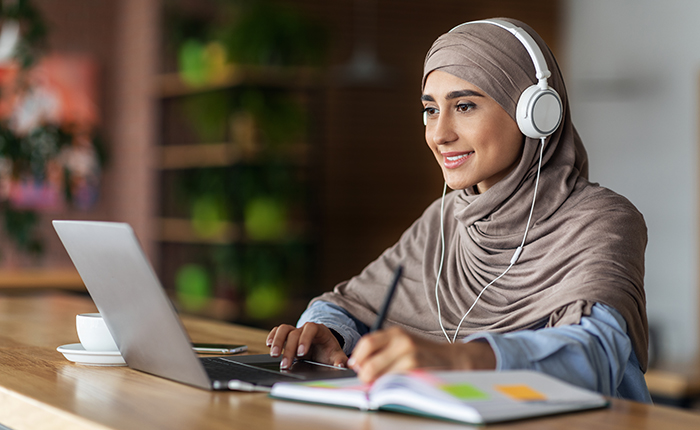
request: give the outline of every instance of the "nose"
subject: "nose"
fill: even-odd
[[[448,144],[454,141],[458,138],[454,125],[453,118],[449,115],[441,114],[437,119],[428,124],[426,128],[426,138],[430,141],[437,145],[443,145]]]

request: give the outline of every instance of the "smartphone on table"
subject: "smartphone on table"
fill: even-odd
[[[236,354],[244,352],[248,349],[247,345],[237,344],[230,344],[208,343],[193,343],[193,348],[195,352],[202,354]]]

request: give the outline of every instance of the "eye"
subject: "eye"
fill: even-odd
[[[475,104],[470,102],[465,102],[467,103],[458,103],[455,109],[459,112],[468,112],[475,108],[476,106]]]
[[[439,114],[439,109],[429,106],[427,106],[422,109],[422,115],[424,123],[426,123],[428,119],[433,118]]]

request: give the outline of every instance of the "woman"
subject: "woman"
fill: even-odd
[[[313,300],[295,327],[284,324],[271,330],[267,340],[273,356],[282,355],[281,367],[288,367],[295,357],[305,357],[330,364],[352,367],[366,383],[385,373],[421,367],[448,369],[535,369],[607,395],[650,402],[643,374],[646,369],[648,336],[643,281],[646,228],[642,215],[624,198],[587,180],[587,155],[571,120],[563,79],[550,50],[532,29],[516,20],[489,20],[464,24],[438,38],[426,56],[423,79],[425,138],[443,172],[446,185],[455,190],[432,204],[395,244],[355,277]],[[518,122],[518,99],[539,79],[540,86],[558,93],[548,98],[557,111],[551,129],[534,138]],[[369,334],[395,267],[404,265],[404,271],[383,329]],[[543,51],[540,65],[531,44]],[[520,37],[508,33],[514,25],[520,28]]]

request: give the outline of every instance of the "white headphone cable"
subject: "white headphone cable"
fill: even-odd
[[[516,250],[508,266],[503,273],[502,273],[483,288],[471,306],[460,321],[455,331],[453,339],[450,339],[442,323],[440,312],[438,290],[438,286],[443,264],[445,247],[443,222],[444,212],[444,201],[446,186],[443,192],[443,200],[441,204],[441,228],[442,252],[436,285],[436,297],[439,323],[442,330],[447,338],[448,342],[453,343],[455,342],[462,324],[487,288],[504,276],[513,266],[517,261],[521,254],[527,238],[534,209],[539,182],[544,147],[546,137],[540,138],[540,148],[538,166],[535,185],[532,202],[524,235],[521,244]]]
[[[447,187],[447,182],[445,182],[442,196],[440,214],[440,221],[441,243],[441,255],[437,277],[435,290],[438,318],[441,328],[449,343],[450,340],[449,337],[442,323],[441,318],[440,304],[438,292],[438,288],[444,261],[445,253],[444,221],[444,201],[446,193]]]

